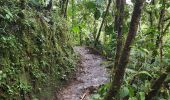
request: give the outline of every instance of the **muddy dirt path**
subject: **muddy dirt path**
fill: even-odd
[[[75,47],[74,49],[79,55],[80,53],[80,66],[78,67],[78,71],[77,71],[75,76],[71,81],[70,80],[68,85],[63,88],[60,92],[55,95],[57,95],[55,99],[53,100],[89,100],[90,94],[95,90],[101,85],[102,85],[107,82],[108,82],[108,75],[105,67],[102,65],[101,64],[101,63],[106,60],[101,56],[97,54],[94,54],[94,51],[89,48],[85,47]]]

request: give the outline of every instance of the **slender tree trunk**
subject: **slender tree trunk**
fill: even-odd
[[[163,31],[163,37],[165,35],[170,26],[170,20]]]
[[[82,30],[80,26],[79,27],[80,31],[79,34],[79,38],[80,40],[79,41],[81,46],[82,44]]]
[[[103,37],[103,43],[105,46],[106,40],[106,32]],[[107,26],[107,22],[105,22],[104,25],[105,28]]]
[[[72,18],[71,16],[72,20],[71,18],[72,22],[72,28],[74,25],[74,21],[75,23],[74,18],[74,13],[75,9],[74,0],[71,0],[72,12]]]
[[[146,99],[144,100],[152,100],[153,97],[156,96],[156,95],[160,88],[167,76],[168,75],[164,73],[164,74],[161,75],[156,81],[153,85],[150,92],[149,92],[147,96],[146,94]]]
[[[26,4],[25,0],[20,0],[20,7],[23,11],[24,10],[26,6],[25,2]],[[21,87],[20,92],[20,99],[23,100],[25,99],[25,94],[23,89]],[[20,13],[21,17],[20,15],[21,20],[25,18],[23,13]],[[23,32],[24,27],[25,26],[21,25],[21,30],[19,31]],[[19,84],[21,84],[20,81]],[[19,79],[21,82],[20,78]]]
[[[66,0],[60,0],[61,11],[61,15],[64,16],[65,10],[65,4]]]
[[[125,0],[116,0],[116,4],[117,14],[116,12],[117,15],[115,17],[115,30],[117,34],[117,42],[116,53],[115,57],[114,70],[118,67],[117,66],[120,56],[122,47],[122,35],[123,23],[124,9]]]
[[[107,14],[108,14],[111,3],[112,0],[109,0],[105,13],[100,26],[97,36],[95,40],[94,46],[96,46],[100,37],[101,31],[105,21]]]
[[[151,64],[155,62],[155,58],[158,54],[158,51],[157,51],[160,46],[163,36],[162,38],[162,34],[164,34],[162,30],[163,30],[164,26],[164,22],[165,12],[165,8],[166,0],[163,0],[163,5],[162,3],[163,7],[160,12],[160,16],[158,25],[158,29],[159,35],[157,37],[155,48],[153,51],[152,56]]]
[[[154,18],[155,10],[152,10],[148,12],[149,16],[150,28],[152,29],[154,26]],[[155,6],[155,0],[152,0],[151,3],[152,6]],[[151,35],[152,37],[151,38],[151,42],[154,42],[154,37],[155,36]],[[152,30],[150,33],[150,34],[153,34]]]
[[[64,17],[67,18],[67,11],[69,0],[66,0],[65,9],[64,13]]]
[[[97,28],[97,24],[95,19],[93,24],[94,28],[93,31],[94,29],[93,33],[93,37],[94,41],[96,38]]]
[[[135,38],[139,23],[142,10],[143,6],[143,4],[145,0],[136,0],[136,1],[132,17],[129,30],[128,35],[126,40],[125,45],[123,49],[122,53],[120,57],[120,60],[119,60],[115,75],[114,76],[113,80],[111,84],[111,86],[106,96],[105,95],[105,100],[113,100],[111,99],[117,95],[123,81],[124,73],[125,75],[125,70],[129,60],[129,56],[131,48],[131,44],[132,44],[134,38]]]

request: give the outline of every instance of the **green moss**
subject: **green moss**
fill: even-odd
[[[65,21],[58,15],[57,11],[53,11],[49,14],[51,16],[45,16],[44,11],[38,12],[33,9],[27,8],[22,10],[17,6],[17,2],[15,2],[12,7],[7,9],[11,16],[10,18],[5,18],[1,17],[0,20],[1,23],[0,26],[2,30],[0,32],[0,71],[0,98],[4,99],[4,100],[8,99],[13,100],[19,100],[25,98],[31,98],[29,99],[38,98],[50,98],[53,93],[55,89],[61,82],[67,78],[66,76],[70,75],[71,72],[74,71],[75,65],[74,60],[75,56],[72,52],[72,48],[68,41],[67,30],[67,26]],[[0,13],[5,17],[7,13],[5,5],[4,7],[1,7]],[[49,24],[45,19],[49,19],[54,24]],[[19,17],[20,13],[25,17]],[[8,5],[10,4],[5,4]]]

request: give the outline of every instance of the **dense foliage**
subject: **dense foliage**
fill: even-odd
[[[170,2],[165,0],[146,0],[143,7],[138,27],[138,31],[136,32],[136,36],[133,42],[130,46],[131,49],[127,66],[125,68],[125,73],[120,91],[117,95],[117,99],[144,100],[150,100],[149,97],[153,97],[157,100],[161,99],[166,100],[170,99],[169,68],[169,61],[170,55],[169,51],[170,49],[169,42],[169,38],[170,14],[169,10],[170,8]],[[113,74],[113,81],[116,70],[115,64],[112,64],[112,62],[117,60],[120,61],[119,59],[115,59],[117,52],[123,53],[121,51],[126,48],[124,47],[127,35],[129,34],[129,29],[131,26],[130,22],[134,20],[131,19],[134,8],[136,2],[141,0],[138,0],[126,0],[126,2],[123,0],[114,0],[110,2],[110,0],[105,1],[101,0],[83,0],[79,1],[75,0],[72,0],[72,5],[70,6],[70,10],[74,9],[74,14],[68,11],[69,15],[71,13],[73,17],[70,16],[72,24],[74,22],[72,29],[77,38],[76,39],[77,43],[91,46],[95,46],[100,52],[106,56],[111,60],[111,64],[114,66],[112,76]],[[110,87],[110,83],[100,89],[99,90],[99,94],[93,95],[97,100],[101,99],[102,100],[104,96],[108,91]],[[117,51],[117,45],[123,48]],[[95,41],[98,35],[100,36],[99,40]],[[119,31],[121,27],[121,35],[116,35],[120,33],[120,32]],[[104,16],[107,10],[109,9],[108,13]],[[124,1],[124,4],[119,4],[119,3]],[[122,19],[124,23],[119,23]],[[100,32],[100,28],[103,23],[101,30],[101,35]],[[112,5],[108,8],[109,3]],[[97,45],[94,44],[97,42]],[[122,41],[122,46],[120,46],[121,44]],[[123,16],[121,15],[123,12]],[[119,30],[116,29],[119,28]],[[119,40],[120,38],[121,42]]]
[[[66,79],[70,72],[74,71],[75,64],[74,63],[74,57],[73,50],[70,43],[67,32],[68,32],[67,24],[64,18],[59,15],[59,8],[54,9],[50,11],[44,9],[45,3],[43,6],[43,2],[37,2],[33,0],[28,1],[20,0],[22,1],[14,0],[5,1],[7,0],[1,0],[0,3],[0,64],[0,100],[8,100],[6,99],[14,100],[19,100],[40,98],[44,98],[48,99],[51,98],[56,87],[59,86],[62,81]]]
[[[75,68],[75,56],[73,50],[73,45],[86,45],[95,48],[109,60],[108,63],[110,69],[113,69],[110,73],[111,78],[110,82],[101,86],[97,93],[91,97],[95,100],[102,100],[104,99],[109,100],[113,99],[120,100],[170,100],[170,50],[170,28],[170,0],[9,0],[11,1],[1,0],[0,3],[0,57],[0,99],[7,99],[5,98],[18,99],[52,97],[51,94],[55,87],[59,85],[63,80],[67,79],[70,74]]]

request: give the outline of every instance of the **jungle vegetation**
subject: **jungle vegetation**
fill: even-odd
[[[95,49],[108,59],[108,63],[110,71],[110,82],[100,87],[97,93],[92,96],[93,100],[170,100],[170,33],[170,0],[0,0],[0,100],[25,100],[29,99],[34,100],[45,98],[49,100],[54,94],[55,89],[59,88],[65,81],[69,79],[76,69],[77,57],[74,52],[73,47],[76,46],[88,46]]]

